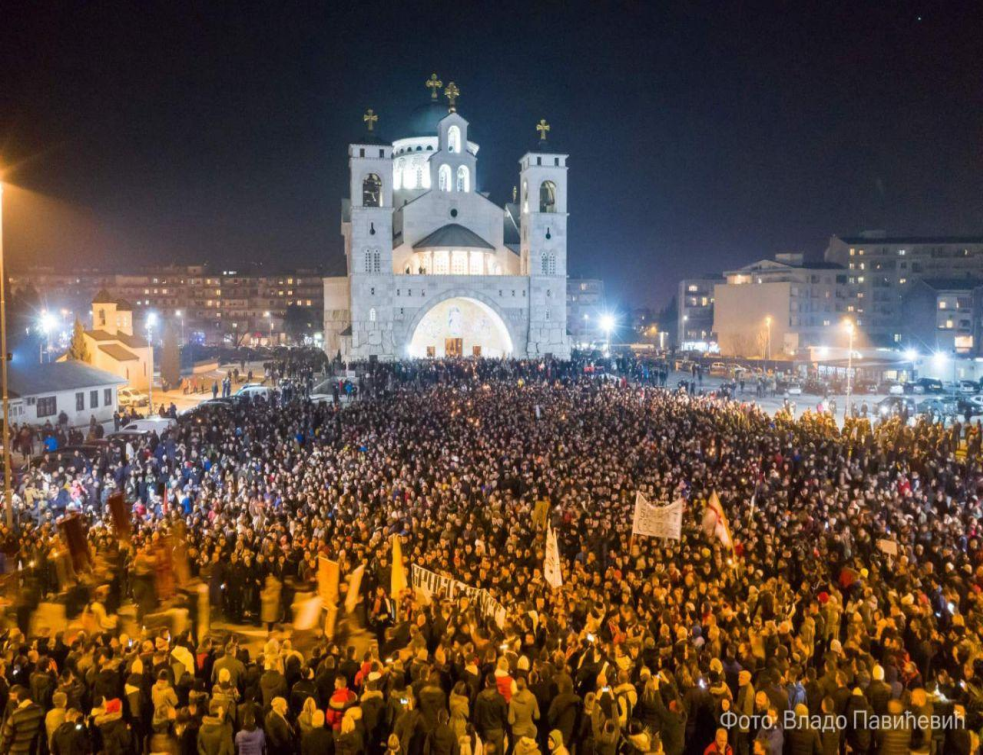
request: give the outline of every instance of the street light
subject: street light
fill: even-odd
[[[5,282],[2,225],[2,203],[3,185],[0,181],[0,362],[2,366],[0,370],[0,384],[2,384],[2,399],[3,415],[2,432],[4,475],[4,491],[6,518],[7,528],[13,528],[13,501],[12,497],[9,414],[8,375],[8,352],[7,348]]]
[[[148,416],[153,416],[153,385],[154,375],[152,333],[154,327],[157,321],[157,315],[153,312],[149,312],[146,317],[145,323],[147,332],[148,345],[150,349],[148,392]]]
[[[765,321],[767,332],[767,340],[766,357],[769,361],[771,358],[771,330],[772,318],[770,315],[765,317]]]
[[[610,336],[616,325],[616,321],[615,316],[609,313],[606,313],[601,315],[599,322],[602,330],[605,334],[605,350],[609,350],[610,346]]]
[[[43,339],[39,341],[39,362],[44,364],[44,353],[48,348],[48,341],[49,333],[56,327],[57,323],[55,316],[46,310],[43,310],[39,319],[38,326],[39,331],[43,334]]]
[[[269,310],[264,312],[264,317],[268,319],[269,323],[269,338],[270,346],[272,346],[273,338],[273,323],[272,314]]]
[[[843,323],[848,335],[848,354],[847,377],[845,412],[844,419],[850,415],[850,410],[852,387],[852,356],[855,327],[853,321],[847,320]]]
[[[184,316],[182,310],[178,309],[179,310],[175,310],[175,316],[179,319],[180,323],[181,343],[183,346],[184,342],[184,337],[185,333],[184,328]]]

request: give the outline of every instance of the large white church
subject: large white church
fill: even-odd
[[[349,147],[350,197],[342,202],[341,231],[345,241],[347,276],[324,278],[324,345],[329,356],[340,352],[345,359],[374,359],[466,357],[569,357],[570,345],[566,327],[567,231],[567,155],[552,151],[545,120],[537,124],[538,146],[521,157],[517,198],[500,208],[478,189],[477,173],[478,145],[469,139],[469,124],[456,109],[457,87],[451,82],[440,96],[443,85],[434,74],[426,83],[430,99],[411,113],[406,136],[389,143],[378,138],[377,117],[371,110],[363,117],[367,128],[362,139]]]

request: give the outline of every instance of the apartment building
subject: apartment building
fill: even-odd
[[[705,350],[710,342],[715,341],[713,330],[715,287],[725,281],[722,275],[706,275],[701,277],[685,279],[680,282],[677,297],[677,332],[676,341],[677,347],[683,350]]]
[[[730,356],[774,358],[791,357],[810,346],[827,344],[836,339],[835,327],[844,317],[846,310],[846,272],[840,265],[830,262],[807,262],[800,253],[785,253],[724,273],[724,282],[714,285],[712,331],[716,334],[721,353]]]
[[[831,237],[824,259],[847,269],[847,310],[871,345],[900,347],[905,343],[904,299],[917,281],[927,279],[951,282],[983,276],[983,236],[945,236],[937,237],[889,236],[881,231],[868,231],[857,236]]]

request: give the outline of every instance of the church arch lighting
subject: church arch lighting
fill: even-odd
[[[467,166],[462,165],[458,167],[457,174],[457,185],[456,190],[460,192],[470,192],[470,172]]]
[[[450,191],[452,178],[451,169],[449,165],[444,164],[439,167],[438,172],[438,189],[445,192]]]
[[[514,343],[507,324],[497,308],[473,296],[452,294],[436,302],[421,312],[411,324],[410,337],[407,353],[412,357],[423,358],[432,355],[436,357],[477,355],[495,358],[510,355],[514,350]]]

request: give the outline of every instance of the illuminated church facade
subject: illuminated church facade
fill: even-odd
[[[345,360],[464,357],[569,357],[570,347],[566,324],[567,232],[567,155],[551,150],[546,122],[540,120],[538,144],[519,159],[519,183],[510,203],[499,207],[477,188],[477,144],[469,138],[469,124],[456,109],[457,87],[451,82],[443,92],[448,102],[440,101],[442,84],[434,74],[426,84],[431,93],[427,102],[412,113],[406,136],[389,143],[378,138],[377,117],[371,110],[364,117],[367,128],[362,140],[349,145],[350,197],[342,201],[341,225],[348,275],[324,279],[325,304],[324,345],[329,356],[340,352]]]

